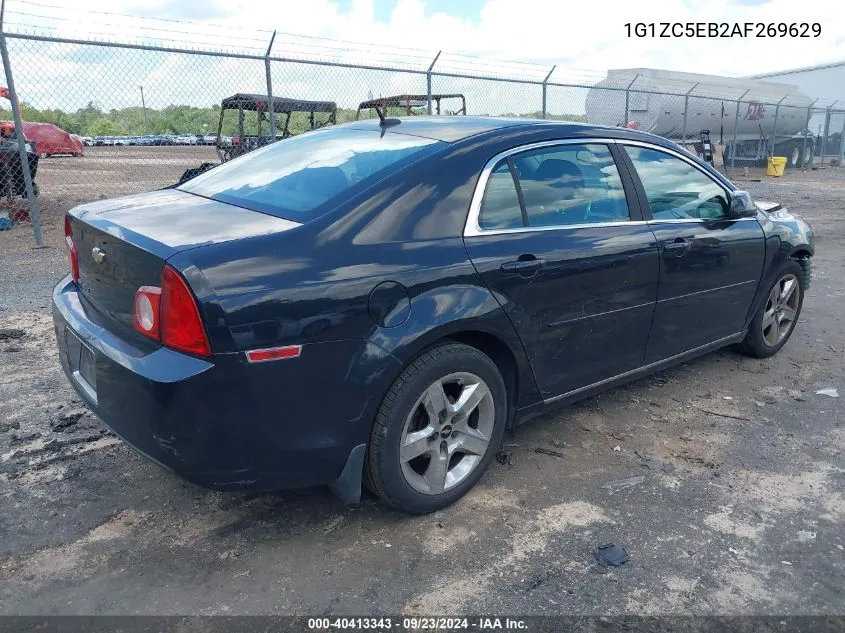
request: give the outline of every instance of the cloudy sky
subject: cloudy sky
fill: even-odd
[[[436,67],[442,71],[494,73],[540,80],[553,63],[558,65],[552,81],[595,81],[611,68],[645,67],[734,76],[740,76],[845,60],[845,14],[839,2],[812,0],[685,0],[672,2],[652,0],[555,1],[549,0],[325,0],[257,2],[248,0],[6,0],[6,31],[49,33],[65,37],[91,37],[114,41],[155,42],[178,47],[216,48],[262,54],[273,28],[279,30],[273,54],[292,58],[315,57],[328,60],[423,68],[438,50],[444,51]],[[71,83],[81,76],[109,83],[106,102],[133,99],[140,83],[150,85],[151,99],[167,102],[210,90],[211,78],[198,79],[195,75],[213,75],[222,89],[261,89],[263,67],[233,64],[211,67],[204,62],[157,56],[124,55],[116,52],[12,41],[13,62],[41,78],[23,78],[32,100],[47,98],[58,82],[67,82],[65,94],[77,101],[85,97],[83,86]],[[729,39],[629,37],[625,24],[638,22],[819,23],[822,36],[811,38],[733,38]],[[304,91],[309,98],[328,94],[342,81],[351,101],[392,90],[425,90],[418,76],[383,77],[378,72],[343,77],[309,67],[273,68],[289,92]],[[513,105],[524,96],[500,85],[501,99]],[[458,82],[442,78],[439,90],[455,88]],[[115,68],[124,68],[126,77],[116,77]]]

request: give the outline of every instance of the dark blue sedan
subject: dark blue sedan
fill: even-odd
[[[358,501],[362,482],[386,501],[408,512],[429,512],[455,502],[477,482],[497,452],[504,430],[546,410],[728,345],[758,358],[774,354],[786,343],[798,319],[811,275],[813,232],[803,220],[777,205],[755,202],[708,165],[667,140],[631,130],[566,123],[469,117],[412,119],[363,121],[298,135],[224,164],[174,188],[76,207],[65,218],[72,273],[53,292],[54,319],[62,366],[76,390],[111,429],[147,457],[201,485],[226,490],[268,490],[327,484],[346,502]]]

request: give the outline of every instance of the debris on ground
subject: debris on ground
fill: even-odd
[[[812,541],[816,539],[816,532],[800,530],[798,534],[799,541],[805,542]]]
[[[839,396],[838,392],[836,388],[825,388],[817,391],[816,390],[816,394],[821,395],[830,396],[828,397],[838,398]]]
[[[339,515],[331,521],[324,527],[323,532],[327,534],[330,533],[343,523],[344,519],[343,515]]]
[[[603,566],[620,566],[629,561],[629,556],[627,552],[624,548],[619,547],[612,543],[597,546],[595,550],[595,556],[599,564]]]
[[[505,451],[501,450],[496,453],[496,459],[499,464],[504,465],[512,465],[512,461],[511,457],[512,453],[509,451]]]
[[[636,476],[630,478],[608,482],[602,485],[602,489],[606,489],[610,491],[610,493],[616,492],[639,485],[645,481],[645,476]]]
[[[781,563],[786,566],[792,566],[792,562],[784,560],[782,560]]]
[[[61,432],[76,424],[86,415],[86,411],[81,409],[70,411],[61,414],[54,420],[50,420],[50,427],[55,432]]]
[[[744,421],[751,421],[751,419],[746,417],[730,414],[723,413],[711,410],[700,408],[701,411],[708,414],[720,417],[737,420]]]
[[[530,585],[525,589],[526,593],[531,591],[539,586],[548,580],[553,578],[559,575],[559,572],[556,570],[543,570],[535,575]]]
[[[543,454],[551,456],[560,458],[564,458],[565,456],[563,453],[541,447],[537,447],[534,452],[539,454]]]
[[[559,440],[552,440],[553,447],[554,446],[558,448],[563,446],[565,444]]]
[[[621,450],[621,446],[618,445],[613,448],[614,453],[615,452],[620,452]]]
[[[788,390],[788,395],[798,402],[803,402],[807,400],[802,394],[801,390]]]

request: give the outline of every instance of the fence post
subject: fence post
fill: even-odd
[[[813,100],[807,109],[807,116],[806,120],[805,129],[803,132],[803,138],[801,154],[800,160],[802,167],[808,166],[804,164],[804,158],[806,154],[806,148],[807,140],[809,129],[809,123],[812,116],[812,112],[814,104],[818,101],[818,98]],[[814,152],[812,152],[813,156],[811,156],[810,164],[812,164],[814,157]]]
[[[270,144],[276,141],[276,120],[272,84],[270,56],[276,34],[276,31],[274,30],[266,52],[264,60],[265,64],[266,84],[268,100],[269,116],[269,122],[270,130],[269,129]]]
[[[835,100],[827,109],[825,120],[824,135],[822,139],[822,143],[820,153],[820,162],[823,167],[824,165],[824,161],[826,146],[826,142],[830,132],[829,128],[830,128],[831,111],[833,106],[837,103],[838,100]]]
[[[556,68],[556,65],[553,65],[549,72],[545,77],[542,84],[542,118],[545,119],[547,118],[547,83],[550,77],[553,73]]]
[[[845,110],[842,111],[843,119],[843,123],[841,133],[840,141],[840,145],[837,164],[841,167],[845,162]]]
[[[427,114],[430,115],[432,114],[432,71],[442,51],[438,51],[436,55],[429,66],[426,73],[427,85]]]
[[[736,101],[736,109],[732,143],[731,148],[731,171],[733,172],[735,165],[735,158],[737,151],[737,137],[739,113],[741,100],[750,92],[750,88]]]
[[[771,141],[771,148],[770,152],[771,156],[775,156],[776,133],[779,114],[779,109],[781,104],[789,95],[785,95],[776,105],[775,117],[774,118],[772,134]]]
[[[5,72],[7,85],[15,127],[16,137],[23,175],[30,219],[33,229],[36,249],[43,247],[43,238],[38,208],[30,168],[22,119],[20,109],[20,104],[16,93],[11,65],[9,58],[5,34],[0,31],[0,52]]]
[[[682,146],[686,145],[687,119],[688,113],[689,95],[693,92],[700,82],[698,82],[685,94],[684,101],[683,125],[682,132]]]
[[[629,97],[631,88],[638,78],[640,74],[637,74],[627,87],[625,93],[625,117],[624,124],[627,128],[629,121]]]

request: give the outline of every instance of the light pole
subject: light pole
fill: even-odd
[[[146,135],[148,132],[148,128],[147,115],[146,111],[144,93],[144,89],[142,85],[139,86],[140,90],[142,103],[142,107],[144,120],[144,134]]]

